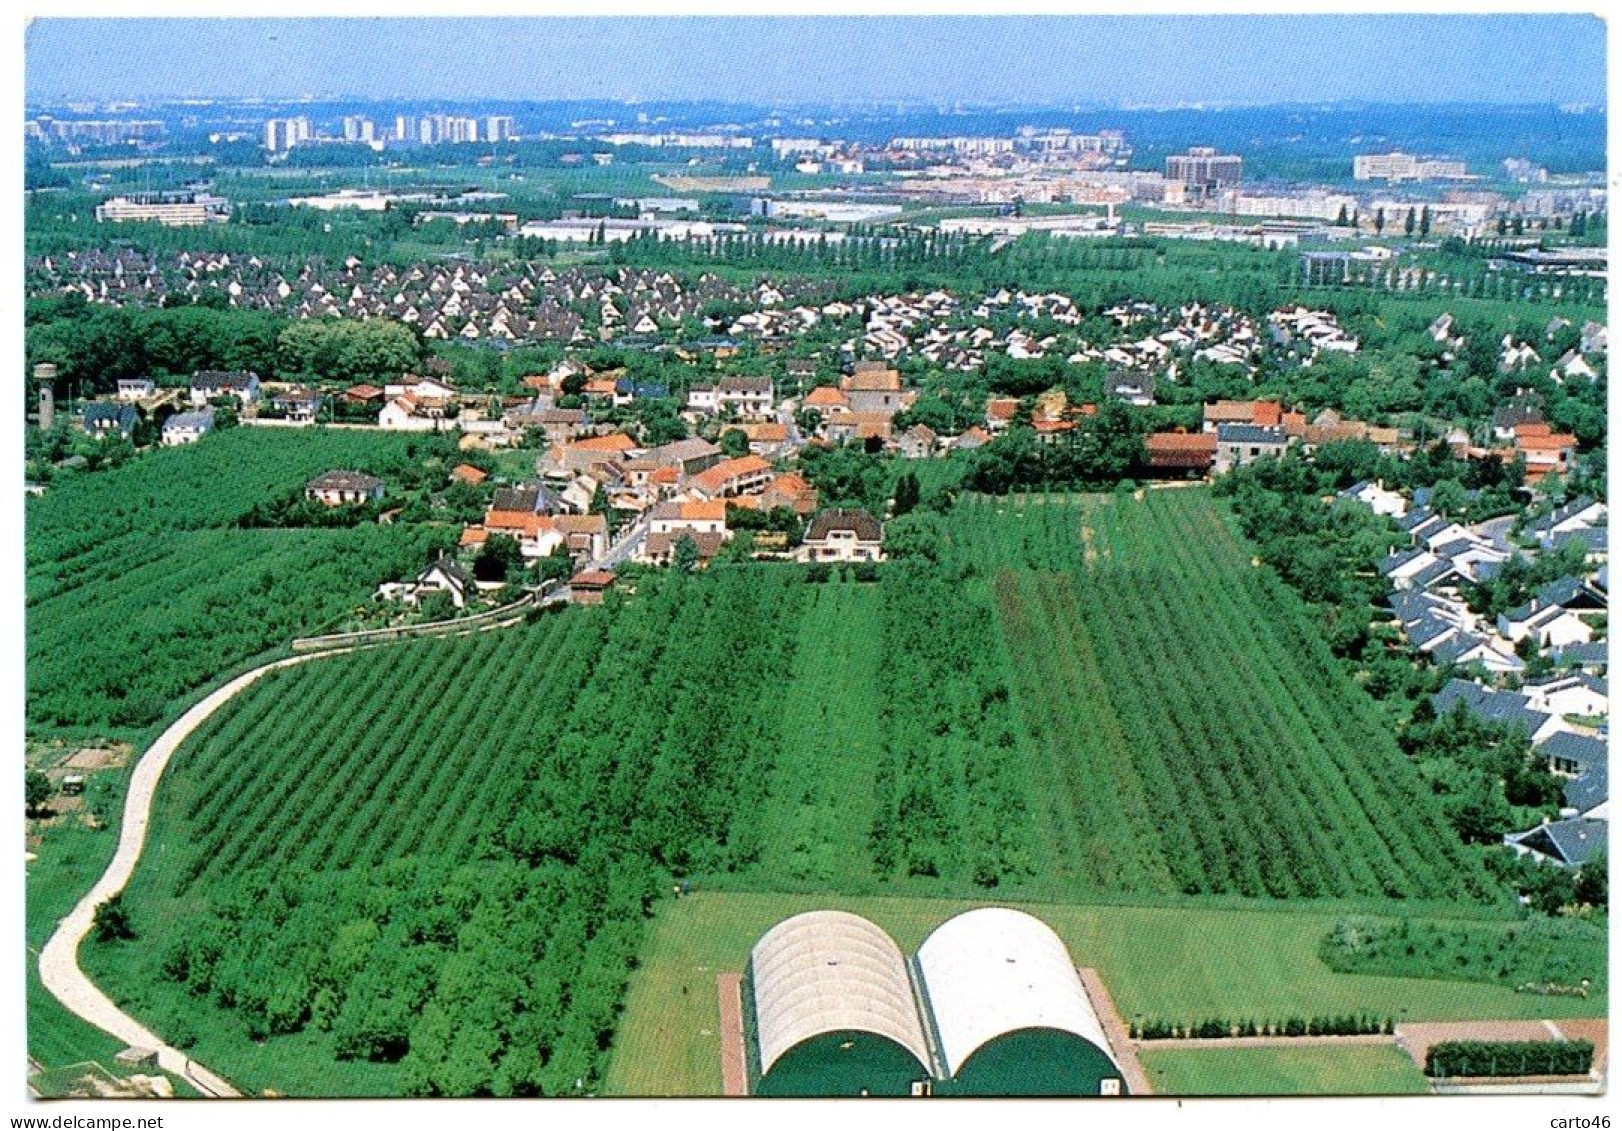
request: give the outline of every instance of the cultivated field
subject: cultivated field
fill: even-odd
[[[1456,847],[1368,703],[1334,666],[1300,604],[1251,559],[1202,489],[1129,496],[966,499],[946,521],[941,563],[891,562],[876,582],[810,582],[799,567],[748,565],[644,578],[624,607],[570,610],[506,632],[403,644],[316,662],[269,677],[216,717],[178,753],[129,901],[139,941],[88,947],[85,966],[160,1034],[178,1027],[199,1058],[249,1090],[341,1094],[706,1090],[714,1056],[682,1043],[714,1035],[714,966],[733,964],[779,915],[866,895],[1085,904],[1214,896],[1357,898],[1362,908],[1458,904],[1477,914],[1486,886],[1477,864]],[[1315,957],[1330,911],[1266,917],[1194,903],[1195,910],[1066,906],[1054,913],[1081,963],[1099,967],[1127,1018],[1380,1012],[1442,1017],[1602,1011],[1601,1003],[1520,998],[1493,987],[1328,974]],[[664,962],[665,941],[644,952],[644,911],[682,877],[703,892],[803,892],[796,896],[736,896],[748,913],[682,920],[705,899],[667,903],[706,958]],[[884,924],[913,946],[949,905],[919,902]],[[622,1025],[622,992],[634,973],[638,987]]]
[[[65,478],[27,506],[27,715],[31,732],[71,727],[93,735],[130,732],[155,722],[176,699],[257,653],[319,628],[370,597],[372,587],[398,570],[420,568],[431,537],[421,527],[383,526],[313,530],[238,530],[234,523],[256,505],[301,489],[308,478],[322,471],[399,458],[408,443],[403,437],[340,431],[227,430],[195,446],[159,449],[112,470]]]

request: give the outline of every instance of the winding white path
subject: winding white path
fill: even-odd
[[[271,662],[233,679],[206,696],[167,728],[140,759],[130,778],[116,852],[105,873],[58,926],[40,953],[39,971],[43,984],[69,1011],[128,1045],[157,1050],[159,1067],[190,1082],[206,1097],[235,1097],[241,1094],[222,1078],[192,1061],[185,1053],[170,1046],[117,1007],[84,973],[78,963],[79,946],[92,927],[96,907],[126,887],[143,850],[154,794],[162,774],[175,750],[215,711],[267,672],[352,650],[339,648]]]

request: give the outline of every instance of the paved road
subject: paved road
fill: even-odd
[[[638,552],[651,527],[651,510],[646,512],[622,532],[621,538],[599,559],[590,563],[589,568],[594,568],[611,570]]]
[[[78,962],[79,946],[92,927],[96,907],[125,888],[143,851],[154,793],[171,756],[187,737],[225,703],[268,671],[335,654],[345,650],[320,652],[277,661],[252,670],[221,686],[186,712],[159,737],[138,762],[130,779],[119,840],[113,859],[99,881],[61,922],[40,953],[39,972],[45,987],[72,1013],[131,1046],[157,1050],[159,1067],[192,1083],[204,1096],[233,1097],[241,1095],[233,1086],[163,1041],[116,1006],[82,971]]]

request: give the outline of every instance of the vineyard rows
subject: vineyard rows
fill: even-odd
[[[341,530],[241,530],[232,524],[264,499],[294,491],[318,471],[398,458],[408,449],[400,437],[347,432],[226,430],[202,444],[153,451],[118,468],[67,478],[28,503],[26,584],[28,720],[35,730],[65,727],[102,731],[145,726],[157,720],[176,698],[261,651],[323,627],[369,597],[378,582],[421,567],[431,546],[447,541],[450,533],[406,526],[372,526]]]
[[[1042,751],[1043,793],[1064,798],[1048,820],[1068,864],[1085,887],[1281,897],[1378,896],[1418,898],[1487,897],[1489,882],[1444,822],[1371,706],[1336,668],[1296,599],[1269,574],[1255,567],[1204,491],[1165,491],[1144,497],[972,499],[961,503],[954,544],[975,568],[991,572],[1010,652],[1019,663],[1021,698]]]
[[[797,570],[720,570],[699,579],[674,574],[645,582],[636,602],[622,611],[576,610],[515,631],[386,647],[277,672],[211,719],[176,758],[174,786],[152,839],[163,868],[142,872],[132,898],[149,923],[166,909],[193,909],[155,949],[166,956],[159,977],[235,1011],[253,1035],[327,1030],[337,1058],[398,1063],[400,1090],[428,1094],[567,1092],[594,1084],[639,940],[653,876],[746,867],[759,858],[767,834],[759,814],[778,761],[774,689],[786,680],[794,636],[770,630],[776,616],[793,613],[805,588]],[[550,1023],[509,1025],[513,1004],[493,1011],[487,991],[469,992],[466,980],[498,983],[529,1008],[546,1001]],[[364,939],[339,980],[331,951],[308,941],[350,929]],[[400,926],[393,907],[403,899],[438,926]],[[479,926],[487,900],[493,916],[519,916],[508,933]],[[398,875],[409,865],[429,890],[400,894]],[[274,1001],[254,987],[282,987]]]

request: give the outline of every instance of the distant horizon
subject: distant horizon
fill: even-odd
[[[1605,24],[1597,15],[1488,14],[1455,15],[751,16],[217,19],[35,19],[25,31],[26,101],[316,101],[703,102],[747,106],[903,104],[1154,110],[1337,106],[1606,106]],[[1513,45],[1514,67],[1503,66],[1506,45]]]
[[[912,110],[934,108],[949,114],[948,108],[992,113],[1034,111],[1153,113],[1170,112],[1224,112],[1248,110],[1389,110],[1420,106],[1429,111],[1462,110],[1550,110],[1573,114],[1602,113],[1608,110],[1607,102],[1491,101],[1414,102],[1359,99],[1296,101],[1198,102],[1151,104],[1064,100],[1046,102],[952,100],[949,104],[937,99],[922,98],[762,100],[706,97],[616,98],[598,97],[426,96],[413,93],[289,95],[204,95],[189,93],[156,93],[139,96],[80,92],[26,99],[33,106],[53,106],[82,102],[105,104],[129,103],[143,105],[203,104],[340,105],[363,104],[440,104],[448,106],[501,104],[546,106],[602,104],[628,107],[661,105],[682,106],[709,105],[759,110],[819,107],[900,107]]]

